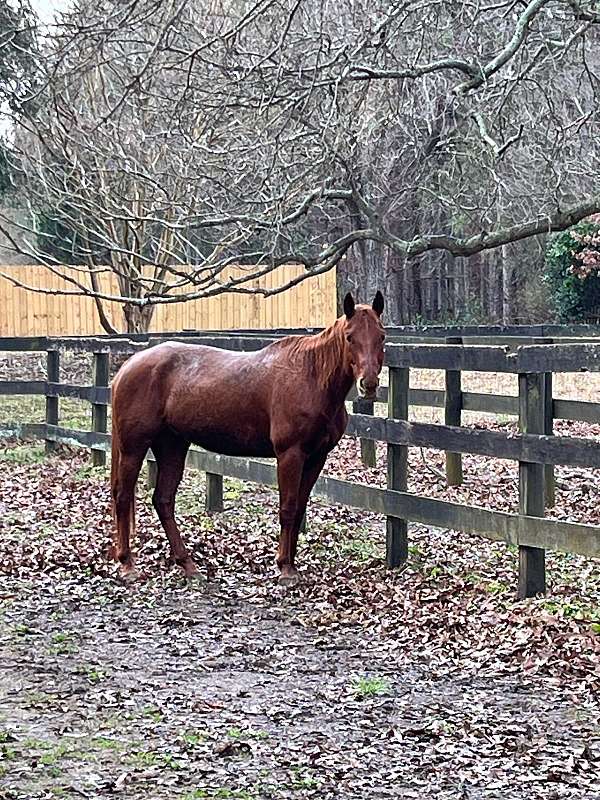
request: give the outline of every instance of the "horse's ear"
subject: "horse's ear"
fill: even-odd
[[[384,299],[382,293],[378,290],[375,295],[372,305],[373,309],[380,318],[382,314],[384,309]]]
[[[355,302],[352,295],[349,291],[345,296],[343,306],[344,313],[347,319],[351,319],[354,314],[355,310]]]

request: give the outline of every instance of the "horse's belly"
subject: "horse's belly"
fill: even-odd
[[[220,454],[233,456],[254,457],[271,457],[275,455],[270,440],[259,436],[253,437],[241,437],[235,433],[213,432],[194,432],[190,437],[193,443],[207,450]]]

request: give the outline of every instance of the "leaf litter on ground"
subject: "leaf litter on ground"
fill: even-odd
[[[137,560],[145,579],[129,589],[116,582],[116,566],[108,560],[112,526],[106,470],[91,467],[88,454],[65,449],[50,459],[8,456],[16,442],[0,450],[0,742],[0,798],[109,797],[387,798],[597,798],[600,751],[598,691],[600,687],[600,579],[597,560],[548,552],[549,592],[545,598],[519,602],[515,598],[518,553],[512,548],[461,533],[410,525],[410,559],[400,571],[388,572],[383,563],[385,523],[378,515],[312,501],[299,549],[301,585],[290,591],[277,586],[273,562],[277,537],[277,496],[272,490],[226,480],[226,512],[209,516],[203,512],[203,477],[187,472],[178,500],[178,516],[193,554],[210,583],[202,589],[189,589],[169,560],[168,547],[142,481],[138,489]],[[442,455],[428,450],[423,455],[433,469],[424,468],[420,451],[409,451],[420,493],[511,511],[518,505],[517,472],[511,463],[466,456],[464,486],[447,489],[436,473],[443,470]],[[598,521],[592,470],[560,470],[555,517]],[[378,446],[378,468],[362,468],[357,441],[345,438],[326,464],[327,474],[384,486],[386,449]],[[598,426],[565,426],[572,435],[599,436]]]

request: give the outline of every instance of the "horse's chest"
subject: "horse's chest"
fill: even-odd
[[[331,450],[336,446],[343,435],[347,421],[347,416],[344,412],[336,415],[332,418],[326,418],[321,420],[315,432],[318,440],[318,449]]]

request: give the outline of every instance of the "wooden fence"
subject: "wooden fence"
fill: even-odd
[[[386,347],[386,364],[389,369],[389,387],[382,389],[378,400],[388,404],[387,418],[372,416],[372,407],[359,400],[349,421],[348,432],[369,444],[379,440],[388,443],[388,489],[323,477],[317,482],[314,493],[328,500],[380,513],[387,516],[387,565],[394,568],[403,562],[408,554],[407,521],[473,533],[519,547],[519,597],[529,597],[546,590],[544,549],[600,557],[600,526],[544,518],[545,510],[553,504],[553,464],[600,468],[600,441],[552,435],[554,417],[600,422],[600,403],[552,399],[552,376],[553,372],[600,371],[600,343],[531,344],[514,347],[452,343],[432,344],[394,342],[407,332],[391,331],[391,342]],[[111,438],[107,432],[107,405],[111,402],[108,381],[110,355],[130,354],[164,338],[156,336],[144,341],[101,337],[85,339],[0,339],[0,351],[47,351],[48,381],[0,381],[0,394],[40,394],[46,396],[46,420],[45,424],[0,423],[3,434],[46,439],[49,452],[59,442],[82,445],[93,449],[94,464],[104,463]],[[407,492],[408,446],[423,446],[446,451],[448,483],[461,483],[460,454],[469,453],[514,460],[519,462],[519,514],[507,513],[435,499]],[[226,457],[193,448],[189,455],[189,466],[207,472],[210,509],[221,507],[222,475],[276,486],[276,467],[262,460]],[[518,374],[519,397],[509,397],[461,392],[461,371],[504,372]],[[83,387],[60,383],[60,353],[66,350],[93,353],[93,384]],[[272,331],[249,334],[223,332],[189,337],[184,340],[237,350],[254,350],[273,340]],[[520,422],[520,434],[460,427],[462,410],[517,414]],[[75,397],[92,403],[92,431],[81,431],[59,426],[59,397]],[[445,391],[409,389],[409,371],[415,367],[442,370],[446,377]],[[408,404],[412,404],[444,407],[446,425],[408,422]],[[368,459],[372,456],[367,446],[362,455]]]
[[[152,331],[181,330],[229,329],[243,326],[253,329],[267,329],[281,327],[327,326],[336,316],[336,270],[332,270],[302,282],[288,291],[268,297],[228,293],[205,299],[157,306],[150,327]],[[67,295],[45,294],[20,288],[0,276],[0,336],[57,336],[90,335],[103,333],[94,299],[81,295]],[[27,266],[0,266],[0,272],[10,276],[26,286],[51,290],[73,290],[72,284],[40,265]],[[302,266],[284,266],[248,284],[265,288],[273,288],[305,271]],[[117,330],[123,330],[122,310],[117,303],[104,303],[107,314]],[[119,294],[115,275],[100,275],[100,288],[108,293]],[[231,268],[227,274],[240,274],[243,268]],[[61,267],[61,271],[68,275],[73,272],[73,268]],[[76,272],[77,279],[85,282],[85,273]]]

